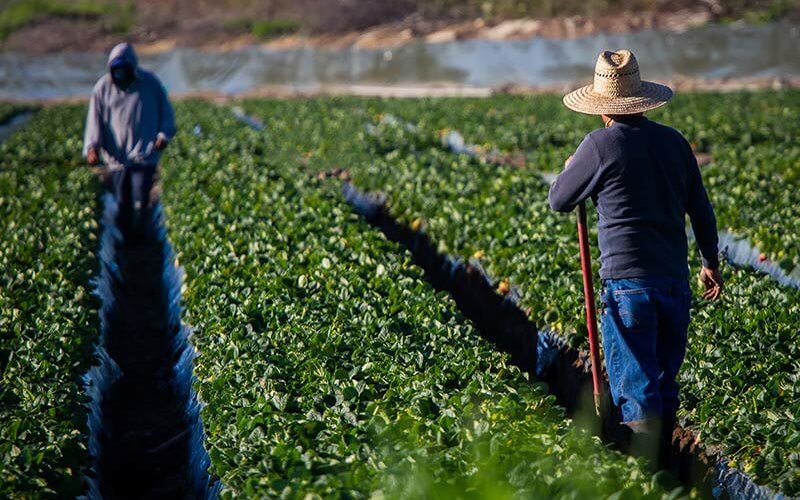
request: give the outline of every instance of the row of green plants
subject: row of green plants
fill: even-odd
[[[796,119],[800,104],[800,90],[718,93],[679,93],[670,104],[649,114],[654,119],[680,130],[698,152],[711,157],[710,163],[703,167],[703,174],[722,229],[747,237],[770,259],[779,263],[788,272],[800,267],[800,175],[800,120]],[[559,95],[528,96],[499,96],[488,100],[464,99],[445,104],[440,100],[422,100],[414,102],[387,102],[381,110],[418,125],[428,134],[421,141],[438,141],[443,132],[454,129],[487,152],[492,150],[524,156],[528,168],[541,171],[560,171],[565,158],[572,153],[586,133],[602,125],[599,118],[575,113],[562,106]],[[402,140],[417,141],[410,136]]]
[[[608,450],[596,439],[570,425],[541,385],[534,384],[478,335],[445,294],[435,293],[404,252],[367,225],[342,199],[339,181],[313,175],[324,165],[312,165],[313,151],[323,151],[330,162],[345,161],[360,141],[337,132],[328,111],[350,112],[359,101],[320,101],[266,102],[270,127],[264,133],[248,129],[222,108],[202,103],[183,103],[177,110],[185,129],[194,124],[195,134],[181,133],[174,140],[165,164],[163,186],[169,233],[187,273],[186,321],[197,328],[193,341],[200,353],[195,368],[212,468],[225,486],[223,496],[362,498],[380,494],[390,497],[433,498],[456,495],[480,498],[609,496],[632,498],[667,494],[636,460]]]
[[[582,293],[574,217],[553,213],[547,205],[547,184],[527,169],[498,167],[441,149],[436,128],[410,130],[401,122],[381,125],[362,138],[376,157],[373,161],[352,164],[350,173],[356,184],[368,190],[384,191],[390,196],[392,212],[401,220],[424,229],[441,243],[441,249],[464,258],[478,257],[493,276],[507,280],[522,293],[522,301],[539,325],[579,334],[571,338],[575,345],[585,344],[582,305]],[[800,293],[751,271],[727,268],[728,285],[722,301],[715,303],[694,302],[689,354],[682,372],[683,394],[682,414],[708,445],[719,445],[732,462],[761,481],[792,495],[800,491],[800,429],[796,423],[800,415],[800,372],[797,325],[800,321]],[[722,220],[726,215],[725,204],[733,198],[726,190],[735,189],[710,168],[703,171]],[[419,122],[431,124],[457,107],[434,104]],[[783,201],[773,199],[773,205],[792,212],[788,202],[795,193],[787,193]],[[722,144],[713,149],[715,156],[727,154]],[[699,260],[692,251],[692,270],[699,270]],[[462,124],[480,121],[477,113]],[[538,115],[535,99],[530,110]],[[557,168],[554,157],[548,165]]]
[[[533,386],[481,341],[444,296],[433,294],[400,250],[372,232],[341,203],[334,180],[313,179],[315,173],[345,166],[362,188],[389,191],[395,215],[432,233],[446,251],[479,258],[493,274],[519,287],[535,321],[580,333],[580,283],[572,219],[548,212],[545,187],[531,170],[554,170],[594,122],[587,118],[562,116],[556,98],[498,98],[487,100],[380,101],[347,98],[304,101],[253,101],[244,106],[268,125],[260,134],[229,118],[226,111],[198,102],[178,105],[183,132],[169,151],[165,171],[170,231],[189,273],[189,320],[200,327],[196,340],[204,355],[198,362],[199,387],[208,404],[205,414],[214,469],[229,486],[228,493],[311,492],[364,495],[377,488],[395,494],[451,493],[474,487],[490,497],[490,486],[545,494],[579,492],[603,473],[610,476],[601,491],[653,492],[640,467],[601,449],[596,442],[566,427],[539,387]],[[96,272],[97,186],[79,156],[84,107],[48,107],[0,147],[0,260],[0,496],[77,495],[86,458],[85,409],[79,377],[88,366],[97,329],[90,279]],[[798,415],[797,293],[746,271],[728,270],[729,286],[722,304],[695,304],[693,338],[684,376],[684,413],[706,443],[719,443],[736,464],[775,488],[796,495],[800,478]],[[769,142],[794,127],[785,110],[797,109],[795,93],[681,96],[669,121],[692,115],[694,126],[682,125],[699,149],[712,152],[716,162],[705,169],[722,220],[727,199],[764,185],[774,164],[783,165],[775,177],[785,186],[797,181],[791,141]],[[459,128],[469,140],[508,151],[524,151],[530,160],[528,170],[503,169],[447,153],[439,147],[440,128]],[[750,202],[753,221],[777,211],[770,233],[790,248],[793,219],[781,217],[796,190],[786,188]],[[397,126],[368,137],[362,127],[389,112],[422,125],[413,135]],[[732,182],[735,165],[717,159],[735,155],[765,154]],[[789,158],[784,165],[770,156],[774,150]],[[730,115],[726,100],[745,108]],[[200,135],[187,132],[197,122]]]
[[[88,464],[85,398],[80,378],[91,363],[93,342],[97,335],[96,305],[90,281],[98,267],[95,255],[98,232],[96,213],[98,186],[91,173],[81,165],[79,155],[81,128],[85,109],[81,106],[64,106],[40,111],[23,131],[17,132],[0,145],[0,498],[74,497],[80,494],[83,469]]]
[[[9,121],[15,116],[19,114],[34,109],[30,106],[21,104],[11,103],[6,103],[0,102],[0,125],[6,124]]]
[[[422,226],[441,242],[442,249],[463,257],[478,256],[495,277],[507,279],[523,292],[523,301],[540,326],[552,326],[564,332],[579,332],[571,339],[576,346],[584,342],[579,275],[573,218],[551,213],[546,204],[546,187],[533,172],[533,165],[546,165],[541,170],[557,170],[569,152],[582,137],[566,119],[552,123],[548,117],[560,117],[560,104],[552,95],[525,99],[504,97],[487,100],[388,101],[339,99],[307,103],[301,107],[279,102],[251,103],[245,108],[271,126],[280,126],[275,115],[304,111],[319,115],[315,129],[307,132],[322,137],[317,147],[303,151],[303,161],[315,170],[346,166],[360,187],[389,192],[395,214],[409,224]],[[800,472],[798,461],[797,395],[796,330],[798,315],[796,291],[782,287],[749,271],[729,270],[733,281],[723,304],[695,304],[695,333],[684,373],[684,415],[707,443],[720,445],[732,462],[765,483],[786,491],[797,491]],[[449,124],[489,150],[499,143],[504,151],[525,151],[540,158],[521,170],[492,166],[441,150],[441,135],[454,115],[460,119]],[[780,122],[773,114],[784,107],[775,104],[761,115],[753,114],[749,124],[732,125],[711,153],[724,156],[726,144],[738,148],[735,138],[757,128],[753,123],[768,123],[772,132],[763,132],[755,141],[766,141],[773,132],[780,139]],[[540,118],[549,134],[536,149],[509,145],[532,140],[516,138],[514,131],[528,131],[523,127],[505,130],[501,124],[526,112],[532,125]],[[751,103],[750,114],[759,101],[785,103],[797,94],[780,92],[775,94],[687,95],[684,100],[701,103],[732,99],[734,104]],[[370,116],[376,124],[387,112],[420,125],[411,131],[402,123],[384,126],[377,135],[364,133],[356,122]],[[712,186],[713,164],[703,171],[723,221],[727,185]],[[574,116],[574,121],[589,129],[597,118]],[[793,210],[789,203],[772,199],[777,210]],[[701,120],[697,119],[690,139],[704,130]],[[352,143],[351,134],[356,134],[362,150]],[[707,126],[722,129],[718,118]],[[696,144],[701,151],[710,147]]]

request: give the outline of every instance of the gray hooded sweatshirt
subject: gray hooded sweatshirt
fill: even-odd
[[[161,154],[155,147],[155,140],[160,136],[169,141],[175,133],[174,114],[165,90],[155,75],[138,67],[137,58],[132,46],[126,42],[113,47],[108,59],[108,72],[98,80],[93,90],[88,111],[84,140],[83,153],[85,157],[91,147],[100,152],[103,160],[109,169],[116,170],[132,165],[157,165]],[[120,56],[135,68],[135,80],[124,91],[114,84],[110,74],[110,63]]]

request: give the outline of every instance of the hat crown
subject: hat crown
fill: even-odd
[[[638,63],[633,53],[625,49],[614,52],[606,50],[600,54],[596,63],[593,86],[594,92],[602,96],[611,97],[624,97],[637,95],[642,86]]]

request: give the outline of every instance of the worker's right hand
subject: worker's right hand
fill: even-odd
[[[87,163],[91,166],[95,166],[99,164],[100,163],[100,159],[98,153],[96,149],[92,148],[87,151]]]
[[[719,269],[711,269],[703,267],[700,272],[699,278],[700,282],[704,289],[703,294],[703,299],[708,300],[716,300],[720,296],[723,286],[723,278]]]

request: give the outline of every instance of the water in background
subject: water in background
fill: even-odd
[[[646,77],[665,81],[677,77],[701,78],[800,77],[800,26],[781,22],[756,26],[711,25],[681,33],[672,33],[649,30],[617,35],[597,35],[575,39],[469,40],[440,43],[417,42],[397,47],[377,50],[304,48],[286,49],[247,48],[225,53],[204,52],[190,49],[181,49],[142,58],[142,67],[156,71],[170,92],[211,91],[234,94],[270,85],[279,85],[302,91],[313,91],[332,85],[407,85],[441,83],[472,87],[492,87],[510,84],[550,86],[590,80],[596,56],[603,49],[629,48],[635,52]],[[88,94],[105,66],[105,54],[60,54],[37,56],[0,53],[0,99],[30,99],[67,97]]]

